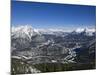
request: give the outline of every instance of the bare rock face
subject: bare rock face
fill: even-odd
[[[19,26],[17,27],[13,27],[12,30],[11,36],[12,40],[11,38],[12,44],[11,43],[12,46],[12,50],[23,50],[21,49],[29,48],[31,45],[32,42],[34,46],[35,43],[40,43],[40,42],[44,41],[44,36],[43,38],[39,32],[34,32],[37,30],[35,30],[30,26]]]

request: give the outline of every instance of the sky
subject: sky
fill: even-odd
[[[49,28],[53,29],[51,28],[66,29],[73,29],[79,27],[95,27],[96,23],[96,7],[94,6],[79,5],[63,4],[47,3],[32,2],[16,1],[12,1],[11,6],[11,24],[12,26],[23,25],[31,25],[35,28],[40,28],[47,29]]]

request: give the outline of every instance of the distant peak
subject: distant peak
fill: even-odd
[[[95,28],[78,28],[77,27],[76,32],[80,32],[78,33],[83,32],[95,32]]]

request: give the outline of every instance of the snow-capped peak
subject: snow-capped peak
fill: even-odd
[[[16,37],[17,39],[17,37],[26,38],[26,35],[30,40],[31,38],[31,37],[36,35],[40,33],[32,28],[34,27],[27,25],[23,26],[20,26],[12,27],[12,36]]]
[[[79,33],[84,31],[86,29],[82,28],[77,28],[79,29],[75,29],[77,30],[75,31]]]
[[[78,28],[77,27],[76,32],[81,32],[85,31],[86,32],[95,32],[95,28]]]
[[[95,28],[79,28],[75,30],[78,34],[79,33],[85,32],[87,34],[85,35],[92,36],[95,31],[96,31]]]

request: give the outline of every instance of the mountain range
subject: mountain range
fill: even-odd
[[[62,63],[74,62],[74,63],[76,62],[75,59],[77,55],[77,54],[75,50],[76,48],[80,48],[84,49],[84,47],[88,48],[87,46],[93,41],[94,44],[95,42],[95,29],[91,29],[87,28],[83,29],[84,28],[79,28],[70,32],[65,31],[61,30],[45,29],[47,30],[39,29],[35,29],[31,26],[18,26],[16,27],[12,27],[11,36],[11,42],[12,40],[11,47],[12,55],[13,59],[15,57],[19,58],[18,57],[24,60],[29,60],[29,58],[31,62],[35,63],[39,62],[37,63],[50,62],[54,61],[57,62],[64,62]],[[37,61],[34,60],[37,58]]]

